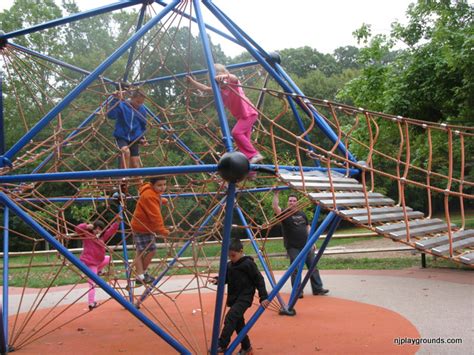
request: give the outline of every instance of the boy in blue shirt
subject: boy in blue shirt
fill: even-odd
[[[122,154],[120,168],[139,168],[141,164],[139,153],[139,146],[144,140],[144,136],[146,129],[146,118],[147,114],[144,106],[145,96],[144,92],[139,89],[131,90],[130,100],[125,101],[121,100],[118,94],[114,94],[114,98],[111,104],[112,109],[107,114],[108,118],[115,120],[115,129],[113,135]]]

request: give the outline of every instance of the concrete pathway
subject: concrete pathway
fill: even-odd
[[[412,268],[414,269],[380,271],[362,270],[321,271],[321,274],[326,288],[330,289],[328,296],[314,296],[315,302],[320,297],[332,297],[376,305],[396,312],[411,322],[419,331],[421,338],[413,340],[432,343],[421,343],[420,354],[474,354],[474,271],[424,269]],[[67,304],[81,298],[80,302],[86,302],[87,285],[80,285],[66,295],[70,288],[66,286],[50,289],[37,309],[53,307],[61,299],[61,305]],[[189,285],[189,277],[179,276],[169,280],[161,290],[170,292]],[[21,296],[21,289],[11,288],[9,303],[10,314],[16,312]],[[27,312],[29,305],[40,297],[37,290],[27,290],[23,297],[22,312]],[[97,289],[97,299],[106,299],[109,297],[102,291]],[[311,288],[307,285],[305,301],[311,297]],[[291,289],[287,283],[282,291],[289,293]],[[394,343],[401,335],[393,334]],[[447,343],[454,340],[463,342],[457,344]],[[281,277],[282,272],[278,272],[276,277]],[[294,307],[298,310],[298,304]]]

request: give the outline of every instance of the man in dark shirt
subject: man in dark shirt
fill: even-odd
[[[282,215],[287,215],[287,217],[282,220],[283,239],[285,248],[290,259],[290,264],[294,261],[306,244],[310,228],[307,217],[303,211],[297,209],[298,198],[294,195],[290,195],[288,198],[288,204],[286,209],[282,211],[279,205],[279,191],[275,189],[272,205],[274,212],[277,216]],[[329,292],[329,290],[323,288],[323,284],[318,269],[315,269],[310,278],[312,291],[313,295],[323,295]],[[306,256],[305,264],[309,268],[314,259],[315,250],[314,245]],[[295,270],[291,277],[291,282],[293,286],[298,272]],[[300,293],[299,297],[302,298],[304,294]]]

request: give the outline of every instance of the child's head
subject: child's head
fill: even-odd
[[[166,183],[167,181],[165,177],[163,176],[158,176],[150,178],[150,183],[155,191],[159,193],[163,193],[165,191],[166,187]]]
[[[96,220],[93,224],[93,233],[97,235],[101,234],[105,227],[105,223],[99,220]]]
[[[215,70],[217,75],[225,74],[229,74],[229,72],[226,67],[222,64],[216,63],[214,66]]]
[[[242,258],[243,254],[243,245],[240,239],[232,239],[230,243],[229,250],[229,258],[232,263],[235,263]]]
[[[135,89],[130,92],[130,102],[133,107],[138,108],[144,103],[146,96],[144,92],[140,89]]]

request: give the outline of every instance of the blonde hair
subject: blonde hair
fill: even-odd
[[[217,74],[228,74],[229,72],[225,66],[225,65],[217,63],[214,66],[215,70]]]

